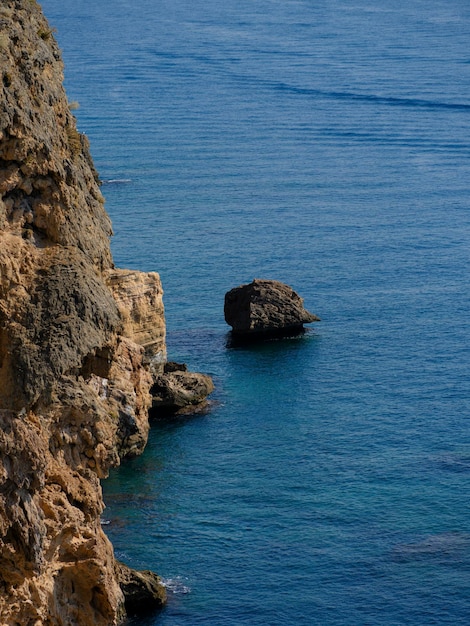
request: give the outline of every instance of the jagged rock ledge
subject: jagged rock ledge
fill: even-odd
[[[150,391],[152,398],[152,407],[150,411],[150,417],[156,419],[200,413],[208,408],[207,398],[215,388],[210,376],[203,374],[188,371],[185,364],[170,362],[165,364],[163,372],[154,378],[154,383]]]
[[[59,50],[50,27],[35,0],[4,0],[0,9],[0,391],[0,624],[28,624],[110,626],[118,624],[125,615],[125,593],[128,607],[138,574],[125,573],[116,565],[112,546],[101,528],[100,517],[104,507],[100,482],[123,458],[141,453],[146,444],[149,426],[148,415],[152,402],[150,390],[166,363],[165,324],[161,283],[158,274],[115,269],[110,250],[111,226],[85,136],[78,132],[63,87],[63,69]]]
[[[164,605],[166,601],[166,588],[159,576],[148,570],[142,571],[137,571],[120,562],[116,561],[115,566],[117,579],[124,596],[124,603],[125,611],[128,616],[140,615],[144,613],[161,609]]]

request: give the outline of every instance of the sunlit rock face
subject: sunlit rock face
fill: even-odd
[[[58,47],[38,4],[33,0],[4,0],[0,9],[0,537],[0,624],[54,624],[115,625],[124,617],[124,598],[116,570],[112,547],[101,528],[100,517],[104,506],[99,482],[121,458],[141,453],[147,440],[152,368],[158,370],[166,358],[164,313],[159,275],[115,270],[110,250],[111,227],[85,137],[78,132],[62,85],[63,69]]]

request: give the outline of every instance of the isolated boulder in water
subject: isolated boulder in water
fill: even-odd
[[[303,299],[289,286],[279,281],[256,279],[252,283],[236,287],[226,293],[224,309],[225,320],[232,328],[234,335],[247,338],[255,338],[267,336],[277,336],[290,335],[303,331],[303,324],[319,321],[318,317],[305,309],[303,303]]]

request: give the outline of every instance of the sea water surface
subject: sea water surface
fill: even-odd
[[[106,530],[120,558],[136,568],[151,568],[163,576],[170,592],[164,612],[134,623],[149,626],[465,625],[470,622],[469,254],[470,250],[470,5],[467,0],[100,0],[42,0],[42,5],[63,50],[68,98],[81,104],[76,113],[80,130],[88,134],[115,231],[112,247],[117,266],[160,272],[165,290],[169,357],[212,375],[216,386],[209,412],[191,419],[155,424],[144,456],[125,463],[104,482]],[[248,349],[230,348],[222,310],[225,291],[254,277],[279,279],[296,289],[322,321],[301,338],[272,342]]]

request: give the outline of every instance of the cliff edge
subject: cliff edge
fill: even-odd
[[[4,0],[0,9],[0,545],[0,623],[6,625],[116,625],[124,616],[124,599],[111,545],[101,528],[100,517],[104,507],[99,482],[121,458],[141,453],[147,440],[152,373],[160,371],[166,358],[164,313],[159,275],[115,269],[110,250],[111,227],[85,137],[78,132],[63,87],[63,69],[59,50],[51,30],[35,0]]]

